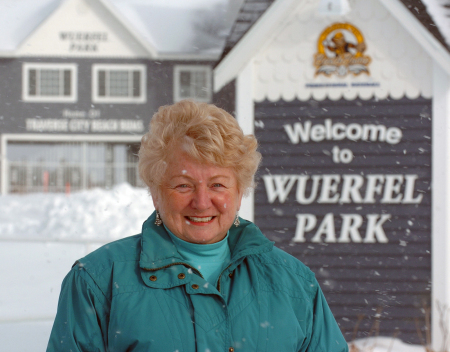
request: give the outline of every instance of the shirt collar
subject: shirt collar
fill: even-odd
[[[153,269],[160,268],[178,262],[183,262],[183,259],[169,235],[164,226],[158,226],[154,224],[156,217],[156,211],[144,222],[142,229],[140,264],[141,268]],[[250,222],[240,218],[241,223],[238,227],[232,226],[228,232],[228,243],[231,254],[231,261],[235,261],[248,255],[263,253],[272,250],[274,243],[268,240],[261,232],[257,226]]]

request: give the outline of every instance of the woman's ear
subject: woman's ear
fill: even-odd
[[[158,202],[156,198],[157,197],[153,197],[152,195],[152,199],[155,210],[158,210],[159,208]]]
[[[157,189],[150,188],[150,195],[152,199],[152,200],[155,210],[159,210],[159,199]]]
[[[241,191],[240,192],[239,190],[238,197],[237,211],[241,210],[240,209],[243,196],[243,192]]]

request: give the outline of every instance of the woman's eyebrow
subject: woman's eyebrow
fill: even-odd
[[[211,177],[210,180],[214,180],[220,178],[230,179],[230,177],[225,175],[218,175]]]
[[[182,178],[190,180],[194,180],[194,178],[186,174],[178,174],[171,177],[170,180],[172,180],[176,178]],[[227,179],[227,180],[230,179],[230,176],[222,175],[214,175],[216,176],[212,176],[209,180],[211,181],[222,178]]]

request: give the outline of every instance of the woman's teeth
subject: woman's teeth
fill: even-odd
[[[187,217],[190,221],[195,222],[210,222],[208,221],[212,220],[213,216],[209,216],[211,217]]]

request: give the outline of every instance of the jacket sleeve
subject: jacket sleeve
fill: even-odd
[[[63,281],[59,299],[57,313],[51,333],[47,349],[47,352],[66,351],[101,352],[106,351],[105,341],[106,342],[107,299],[86,271],[79,265],[75,265]]]
[[[321,289],[316,280],[316,285],[317,289],[313,301],[313,322],[311,338],[309,346],[306,351],[311,352],[348,352],[348,345],[344,338],[336,321],[328,305]]]

